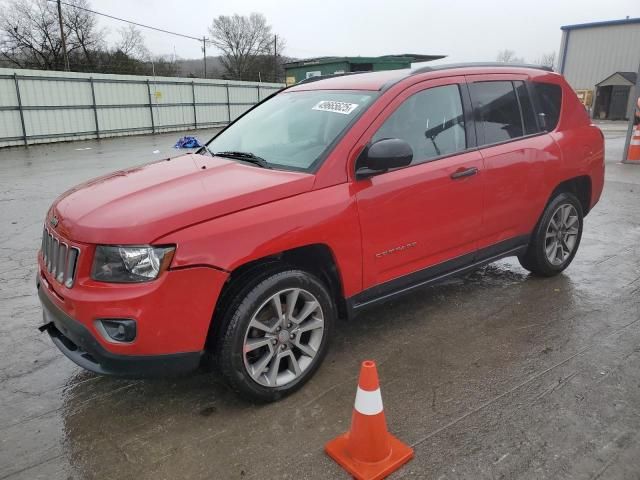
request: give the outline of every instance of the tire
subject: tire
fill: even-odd
[[[576,254],[581,240],[583,225],[583,211],[579,200],[572,194],[564,192],[555,196],[547,205],[535,229],[526,252],[518,258],[522,267],[537,275],[550,277],[558,274],[569,266]]]
[[[328,289],[317,277],[305,271],[293,269],[267,271],[257,276],[230,301],[222,317],[223,322],[216,345],[216,363],[228,385],[240,395],[252,401],[270,402],[275,401],[299,389],[311,378],[325,357],[336,317],[336,308]],[[278,303],[281,311],[280,320],[277,311]],[[289,304],[294,305],[290,311]]]

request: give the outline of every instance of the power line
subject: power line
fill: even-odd
[[[69,62],[66,44],[65,34],[63,26],[63,21],[61,7],[61,0],[57,0],[57,8],[59,24],[61,40],[62,44],[63,53],[66,69],[68,72],[70,69]]]
[[[203,38],[199,38],[155,27],[143,24],[129,20],[107,14],[96,11],[76,5],[62,1],[60,3],[66,6],[74,8],[108,18],[119,21],[135,25],[144,28],[157,31],[168,34],[176,36],[190,39],[195,40],[199,42],[203,42]],[[47,0],[56,4],[57,0]]]
[[[140,27],[156,31],[175,36],[194,40],[202,43],[204,71],[204,78],[207,78],[206,53],[206,44],[209,43],[206,37],[199,38],[192,36],[170,31],[122,18],[107,14],[59,0],[47,0],[50,2],[57,3],[59,11],[59,16],[61,27],[61,34],[64,40],[64,33],[62,30],[62,16],[60,10],[60,5],[62,4],[66,6],[108,18]],[[66,57],[66,47],[63,51]],[[67,70],[68,68],[68,61],[67,63]]]

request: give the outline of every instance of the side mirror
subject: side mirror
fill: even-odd
[[[382,139],[365,148],[358,158],[356,165],[356,179],[367,178],[394,168],[409,166],[413,158],[413,152],[411,147],[406,141],[396,138]]]

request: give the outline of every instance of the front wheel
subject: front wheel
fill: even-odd
[[[313,374],[325,356],[336,313],[334,304],[325,285],[312,274],[299,270],[288,270],[271,274],[240,292],[222,319],[227,321],[217,348],[218,364],[224,377],[233,389],[250,400],[274,401],[300,388]]]
[[[534,232],[527,251],[522,256],[518,257],[522,266],[533,273],[542,276],[551,276],[556,275],[568,267],[577,252],[581,240],[583,225],[583,213],[581,205],[577,198],[569,193],[560,193],[548,204]]]

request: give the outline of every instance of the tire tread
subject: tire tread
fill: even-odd
[[[555,276],[560,273],[570,265],[578,250],[581,239],[583,227],[583,210],[580,202],[572,193],[566,192],[560,192],[549,201],[535,228],[526,252],[518,257],[521,266],[535,275],[547,277]],[[553,265],[547,260],[544,248],[546,231],[547,225],[553,212],[562,204],[567,202],[572,204],[578,213],[579,225],[579,230],[576,244],[571,254],[565,262],[561,265]]]
[[[231,389],[241,396],[254,401],[269,402],[277,400],[297,390],[310,378],[321,363],[327,350],[328,342],[336,312],[336,308],[327,288],[322,281],[310,273],[285,264],[271,266],[259,272],[243,287],[239,288],[228,302],[220,319],[222,323],[215,342],[216,365]],[[296,281],[303,284],[308,283],[307,288],[318,289],[325,298],[317,300],[324,302],[323,309],[328,310],[324,312],[325,320],[325,338],[308,372],[290,387],[284,388],[269,388],[259,385],[249,377],[244,370],[242,353],[237,351],[238,335],[244,335],[243,321],[253,313],[251,308],[265,293],[277,286],[290,281]]]

